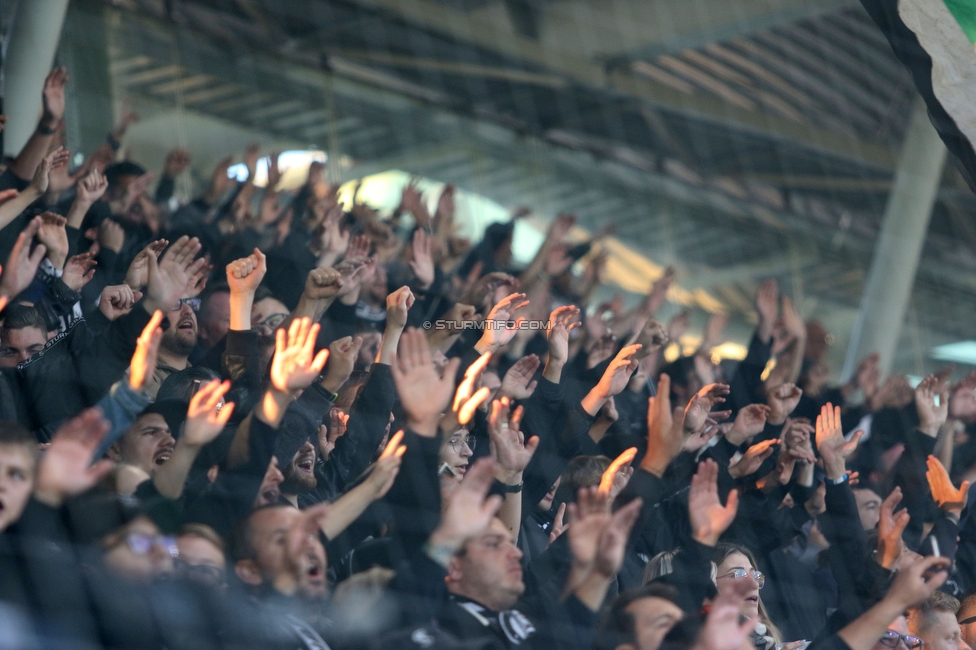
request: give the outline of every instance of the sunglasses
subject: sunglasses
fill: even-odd
[[[452,437],[449,442],[455,453],[460,454],[466,445],[473,453],[476,446],[476,438],[471,435],[464,437]]]
[[[253,328],[273,332],[281,325],[288,316],[289,314],[279,313],[277,314],[272,314],[263,320],[253,324]]]
[[[887,647],[894,648],[898,646],[900,641],[903,641],[907,648],[912,649],[920,648],[924,645],[924,641],[914,636],[901,634],[893,630],[887,630],[879,640],[879,643]]]
[[[153,535],[140,532],[130,532],[122,539],[133,553],[142,556],[149,554],[155,545],[172,557],[178,557],[179,553],[175,538],[169,536]]]
[[[737,568],[729,573],[722,576],[718,576],[719,578],[730,577],[737,579],[745,578],[746,576],[751,574],[758,584],[759,589],[764,588],[765,578],[763,573],[758,570],[754,570],[750,572],[743,568]]]

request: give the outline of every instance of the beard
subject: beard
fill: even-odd
[[[193,350],[196,343],[196,331],[182,331],[176,328],[169,328],[163,335],[160,345],[169,351],[180,356],[188,356]]]
[[[279,486],[280,491],[284,494],[295,495],[310,491],[317,487],[317,480],[314,473],[308,474],[299,469],[294,461],[289,466],[285,475],[285,479]]]

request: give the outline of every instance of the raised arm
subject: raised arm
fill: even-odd
[[[65,67],[56,67],[46,77],[42,93],[43,114],[36,129],[11,165],[10,170],[17,177],[25,180],[33,177],[42,160],[48,154],[54,136],[61,125],[65,109],[65,87],[69,79]]]
[[[227,283],[230,289],[230,324],[229,329],[235,331],[247,331],[251,329],[251,314],[255,292],[263,279],[267,271],[266,256],[256,247],[251,255],[234,261],[227,265],[226,270]]]

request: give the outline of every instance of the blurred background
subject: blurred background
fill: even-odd
[[[398,205],[402,186],[415,176],[433,203],[445,182],[459,187],[458,216],[466,234],[476,240],[485,227],[525,205],[533,213],[516,228],[515,257],[529,261],[553,216],[576,213],[579,238],[613,224],[604,300],[619,292],[629,306],[671,265],[678,272],[661,319],[692,308],[692,332],[700,332],[710,313],[729,313],[727,357],[741,356],[754,324],[753,297],[760,281],[775,277],[803,316],[821,322],[833,375],[843,375],[846,357],[870,350],[851,336],[868,326],[894,333],[891,369],[919,377],[947,361],[976,366],[976,199],[931,128],[911,75],[857,0],[70,0],[0,1],[5,35],[18,12],[40,13],[38,42],[55,34],[55,62],[69,68],[67,135],[75,166],[94,150],[126,110],[141,114],[124,141],[126,154],[158,173],[169,149],[186,146],[194,157],[190,172],[180,179],[177,195],[185,201],[204,189],[216,161],[256,140],[264,153],[283,151],[284,184],[300,184],[311,160],[327,160],[330,183],[362,183],[358,198],[386,212]],[[904,279],[882,271],[874,286],[907,296],[906,307],[879,324],[868,300],[869,268],[878,250],[884,216],[895,201],[899,165],[923,194],[922,230],[919,263]],[[20,147],[12,124],[5,148]],[[699,333],[681,342],[693,349]]]

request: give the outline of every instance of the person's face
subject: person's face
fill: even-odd
[[[538,503],[538,509],[545,512],[551,509],[554,497],[561,481],[561,477],[559,477],[549,490],[544,498]]]
[[[742,553],[734,552],[725,558],[718,566],[716,581],[718,592],[722,594],[727,590],[732,588],[732,581],[748,581],[750,588],[740,611],[743,616],[754,618],[758,615],[759,597],[759,584],[753,576],[755,569],[749,559]],[[737,578],[730,574],[738,569],[745,569],[746,573],[745,577]]]
[[[448,571],[447,583],[449,591],[465,596],[495,611],[500,611],[512,607],[525,590],[520,561],[522,555],[506,526],[497,517],[493,519],[487,530],[467,543],[464,554],[451,560]]]
[[[976,618],[971,617],[963,620],[972,621],[970,622],[964,622],[960,623],[960,628],[963,641],[971,648],[973,648],[976,641]]]
[[[372,364],[376,357],[383,336],[378,332],[372,331],[365,331],[357,334],[364,341],[360,348],[355,365],[358,368],[367,368]]]
[[[873,530],[878,524],[880,517],[880,510],[882,499],[874,491],[866,489],[854,489],[853,492],[856,500],[862,528],[865,530]]]
[[[923,640],[925,650],[971,650],[963,639],[961,629],[953,613],[940,611],[932,613],[932,622],[923,630],[912,630],[913,634]]]
[[[224,554],[218,547],[208,540],[195,535],[182,535],[176,539],[180,562],[182,566],[181,570],[187,578],[213,586],[221,585],[225,583],[226,560]]]
[[[197,342],[198,325],[195,313],[189,304],[182,304],[179,309],[167,312],[166,317],[169,327],[162,337],[161,346],[169,351],[182,356],[188,356]]]
[[[281,584],[282,579],[289,580],[297,570],[297,589],[299,594],[305,597],[321,597],[327,593],[326,570],[326,557],[324,548],[316,537],[310,541],[296,566],[287,556],[287,540],[289,531],[301,517],[300,510],[289,507],[262,510],[253,513],[250,520],[255,557],[252,561],[258,580],[252,575],[243,574],[242,579],[250,584]]]
[[[23,445],[14,445],[0,444],[0,532],[18,520],[30,496],[33,487],[36,458],[34,451]]]
[[[140,517],[118,532],[107,537],[102,544],[106,550],[104,558],[105,566],[116,575],[140,582],[147,582],[164,575],[171,574],[174,570],[173,555],[175,551],[175,541],[170,538],[164,538],[151,520],[145,517]]]
[[[266,472],[260,487],[253,507],[257,508],[266,505],[277,503],[280,497],[280,486],[284,479],[282,472],[278,468],[278,459],[273,457]]]
[[[908,627],[907,620],[904,616],[900,616],[888,626],[888,629],[899,634],[906,635],[910,634]],[[872,650],[910,650],[906,645],[903,639],[899,639],[896,649],[879,641],[873,646]],[[922,650],[920,647],[914,650]]]
[[[441,449],[440,454],[440,464],[446,463],[455,470],[458,474],[463,475],[466,471],[470,459],[473,455],[473,451],[471,447],[474,443],[473,436],[465,429],[459,429],[446,440]]]
[[[138,467],[150,474],[157,468],[169,460],[172,455],[176,442],[163,416],[158,414],[146,414],[139,418],[126,432],[119,443],[110,449],[110,455],[115,460]]]
[[[635,634],[637,641],[637,650],[658,650],[663,639],[674,626],[683,619],[683,612],[681,608],[666,599],[655,597],[649,597],[635,600],[626,607],[626,611],[633,616],[635,627]]]
[[[306,441],[295,454],[283,473],[285,478],[280,487],[282,493],[294,495],[314,489],[318,483],[314,473],[314,469],[316,458],[316,448],[310,441]]]
[[[221,291],[213,294],[208,297],[199,320],[199,340],[207,348],[213,347],[225,337],[229,329],[229,314],[230,310],[229,301],[229,293]]]
[[[282,303],[276,299],[269,297],[255,303],[252,308],[251,315],[252,328],[265,336],[274,336],[277,329],[282,324],[289,314],[288,308]]]
[[[46,333],[34,327],[26,327],[20,329],[4,330],[3,335],[0,339],[0,367],[12,368],[25,361],[43,348],[47,341]]]

